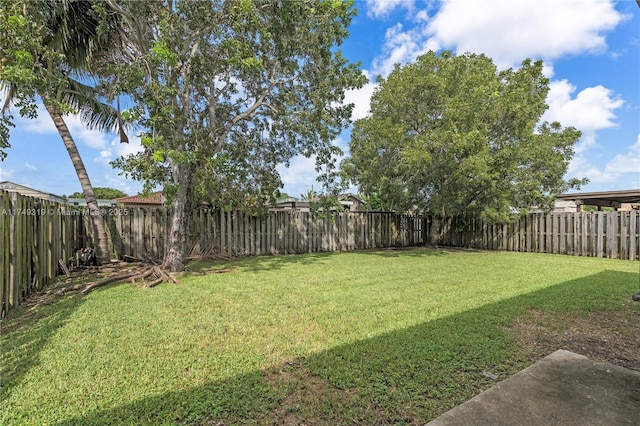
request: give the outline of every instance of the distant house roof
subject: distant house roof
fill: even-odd
[[[349,199],[355,200],[361,203],[362,204],[367,204],[367,202],[360,197],[354,194],[350,193],[344,193],[338,195],[338,200],[343,201],[349,201]]]
[[[87,206],[87,204],[85,198],[67,198],[68,204],[72,206]],[[112,206],[116,204],[116,200],[112,199],[96,199],[96,201],[99,207],[105,207]]]
[[[121,204],[128,205],[137,205],[162,206],[164,203],[164,199],[162,191],[159,191],[146,196],[137,195],[117,198],[116,201]]]
[[[559,213],[560,212],[576,212],[577,210],[577,205],[575,201],[571,200],[556,200],[554,204],[554,208],[553,212]]]
[[[18,193],[22,195],[27,196],[43,199],[55,202],[64,204],[67,202],[65,198],[60,196],[42,191],[23,185],[8,181],[2,181],[0,184],[0,189],[9,192],[13,192]]]
[[[309,211],[311,207],[311,203],[307,200],[302,200],[295,197],[288,197],[283,199],[277,200],[275,204],[271,209],[280,210],[288,210]]]
[[[620,208],[622,204],[631,203],[640,203],[640,189],[636,189],[632,190],[607,191],[595,192],[571,193],[557,195],[556,199],[561,200],[571,200],[575,201],[577,205],[588,205],[604,207],[611,207]]]
[[[311,200],[301,199],[294,197],[289,197],[278,200],[272,208],[276,210],[287,210],[310,211],[313,203],[317,203],[320,201],[320,197],[315,197]],[[359,197],[353,194],[348,193],[338,195],[338,200],[343,209],[350,211],[364,211],[364,207],[367,203]]]

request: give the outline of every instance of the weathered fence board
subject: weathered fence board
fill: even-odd
[[[81,242],[76,236],[77,224],[82,221],[82,216],[72,215],[73,211],[64,205],[0,190],[0,309],[3,314],[19,305],[28,295],[43,288],[58,274],[58,260],[66,261],[76,250]]]
[[[433,243],[443,246],[470,247],[479,249],[558,253],[580,256],[605,257],[636,260],[640,255],[640,215],[639,211],[534,214],[503,224],[488,223],[476,218],[438,218],[416,215],[403,215],[385,212],[333,212],[328,214],[282,211],[256,215],[241,212],[205,209],[194,212],[189,223],[186,249],[189,256],[203,257],[221,255],[247,256],[417,246]],[[55,203],[0,191],[0,302],[5,310],[15,307],[31,292],[41,289],[58,273],[58,259],[68,260],[78,248],[94,246],[94,233],[91,218],[83,212]],[[167,209],[149,208],[112,208],[103,211],[112,258],[132,257],[162,259],[167,234],[169,215]],[[433,230],[439,229],[438,241],[429,241]]]
[[[427,244],[431,228],[439,220],[440,235],[437,244],[444,246],[469,247],[483,249],[566,254],[585,256],[637,259],[640,252],[640,216],[637,211],[613,212],[533,214],[504,224],[487,223],[478,219],[454,218],[435,219],[428,217],[376,212],[337,212],[326,215],[316,213],[279,211],[262,215],[252,215],[237,211],[232,212],[204,210],[193,213],[187,238],[187,251],[194,256],[220,254],[240,256],[271,254],[282,254],[414,246]],[[112,240],[112,252],[115,258],[124,256],[161,258],[168,216],[165,210],[131,209],[125,214],[111,219],[117,238]]]

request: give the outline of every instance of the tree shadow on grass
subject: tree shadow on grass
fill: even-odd
[[[211,382],[198,387],[147,397],[113,408],[62,421],[58,425],[165,424],[187,424],[210,425],[245,424],[422,424],[496,383],[489,375],[497,375],[500,381],[531,363],[504,328],[516,318],[533,308],[561,312],[613,309],[626,301],[637,284],[637,276],[630,273],[607,271],[439,319],[337,347],[272,367],[222,381]]]
[[[453,249],[432,249],[421,247],[409,247],[401,249],[391,248],[383,248],[352,251],[334,252],[319,252],[299,254],[286,254],[242,257],[228,260],[194,261],[190,262],[187,267],[187,274],[195,274],[195,275],[227,268],[237,268],[251,272],[271,271],[278,270],[293,265],[305,265],[322,264],[325,260],[338,255],[342,255],[346,253],[355,253],[382,257],[386,258],[409,257],[418,258],[436,256],[447,256]]]
[[[196,275],[206,272],[214,272],[218,270],[227,268],[238,269],[251,272],[272,271],[281,269],[291,265],[311,265],[323,262],[327,258],[336,254],[331,252],[321,252],[317,253],[297,254],[287,254],[256,256],[250,256],[234,258],[229,260],[213,260],[193,261],[188,264],[186,270],[187,275],[192,274]]]
[[[551,311],[571,311],[609,309],[626,301],[636,285],[637,275],[623,272],[607,271],[450,316],[341,346],[263,370],[181,391],[173,391],[139,400],[110,409],[63,421],[60,425],[84,424],[200,424],[204,425],[251,424],[422,424],[496,383],[489,375],[497,375],[500,381],[529,365],[528,358],[504,328],[518,316],[533,308]]]
[[[26,304],[20,307],[0,323],[1,332],[0,343],[1,372],[0,377],[0,394],[3,399],[19,384],[27,372],[38,365],[40,352],[48,343],[50,339],[59,328],[63,326],[74,310],[79,307],[83,299],[80,294],[69,295],[54,303],[42,306],[33,307],[34,300],[28,300]]]
[[[419,246],[413,247],[385,248],[358,251],[358,253],[375,256],[387,258],[408,257],[413,258],[436,257],[447,256],[457,249],[453,248],[443,247],[438,248]]]

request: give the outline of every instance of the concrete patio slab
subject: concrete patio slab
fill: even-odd
[[[427,426],[462,425],[581,425],[640,425],[640,372],[634,371],[607,363],[593,361],[584,356],[563,350],[558,350],[531,366],[487,390],[430,422]]]

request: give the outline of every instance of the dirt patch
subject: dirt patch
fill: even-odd
[[[620,310],[571,313],[562,313],[533,310],[518,319],[507,329],[522,347],[526,355],[534,362],[559,349],[563,349],[586,356],[594,360],[607,362],[640,372],[640,310],[637,302],[629,301]]]
[[[262,424],[285,425],[289,426],[298,425],[320,425],[344,423],[346,413],[344,408],[361,406],[359,411],[366,411],[368,419],[351,418],[355,423],[370,424],[384,424],[384,411],[363,400],[355,389],[340,389],[334,386],[326,379],[311,373],[306,367],[295,361],[289,361],[267,373],[266,379],[268,383],[276,389],[285,394],[277,407],[269,412],[256,423]],[[362,410],[362,404],[366,404],[368,410]]]
[[[333,388],[327,381],[317,376],[311,375],[308,370],[296,362],[286,362],[281,368],[273,371],[266,379],[277,388],[283,389],[287,395],[282,399],[278,407],[269,414],[271,420],[280,425],[310,425],[317,424],[318,418],[308,411],[324,399],[330,398],[332,393],[338,393],[338,389]]]

